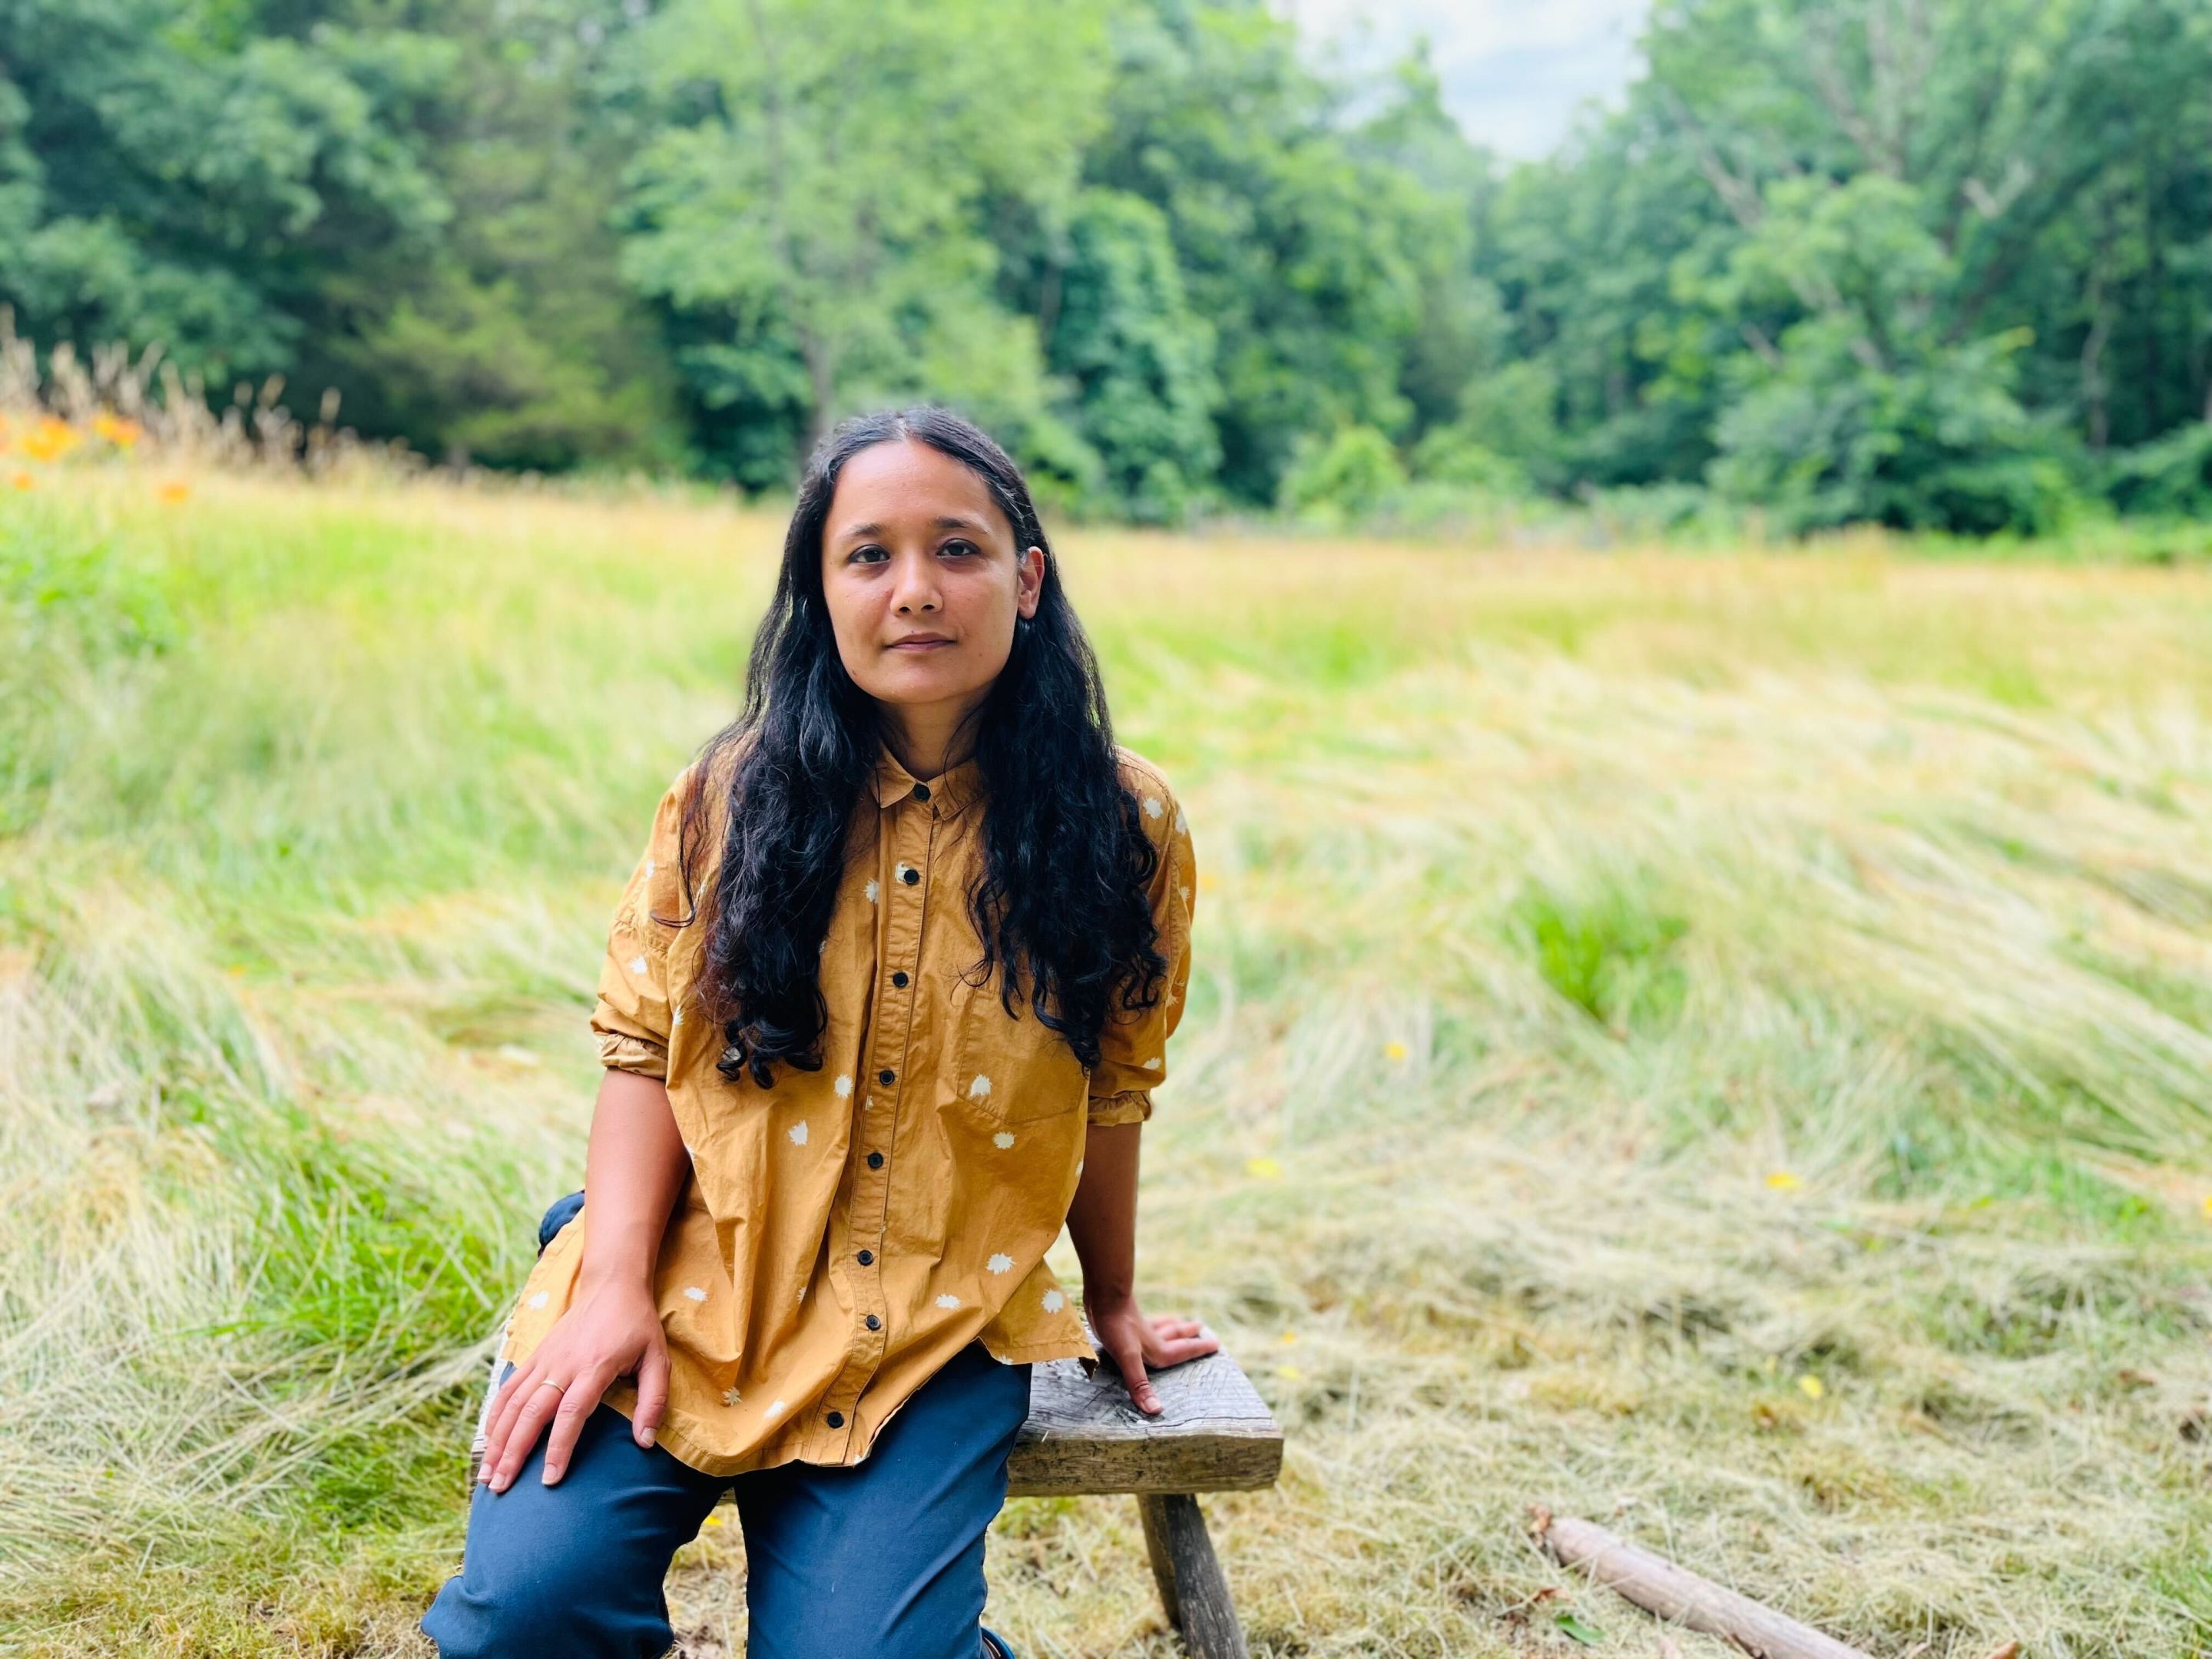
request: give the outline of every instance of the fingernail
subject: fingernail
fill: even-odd
[[[549,1466],[544,1470],[542,1476],[542,1484],[549,1486],[556,1483],[560,1477],[562,1472],[558,1468]]]
[[[654,1446],[656,1440],[656,1431],[651,1427],[647,1427],[641,1431],[641,1444],[649,1449]]]
[[[507,1476],[503,1474],[494,1477],[491,1485],[494,1493],[504,1492],[508,1483]]]

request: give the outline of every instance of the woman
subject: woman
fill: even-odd
[[[548,1213],[543,1251],[508,1324],[463,1564],[422,1620],[443,1655],[660,1655],[672,1641],[662,1588],[668,1561],[732,1485],[745,1536],[750,1659],[988,1659],[1012,1650],[982,1624],[984,1545],[1038,1359],[1097,1355],[1043,1255],[1065,1224],[1083,1268],[1083,1314],[1141,1411],[1160,1409],[1146,1371],[1216,1350],[1198,1322],[1141,1312],[1132,1285],[1138,1140],[1183,1004],[1195,883],[1187,822],[1160,773],[1114,741],[1097,670],[1018,468],[985,434],[942,410],[863,417],[833,432],[811,462],[788,528],[779,586],[754,642],[743,710],[671,787],[615,916],[592,1020],[604,1065],[579,1212]]]

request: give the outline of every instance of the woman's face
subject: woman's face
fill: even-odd
[[[851,456],[841,471],[823,532],[823,586],[842,661],[856,684],[880,702],[917,711],[938,705],[956,715],[979,703],[1009,659],[1016,617],[1034,616],[1042,580],[1045,557],[1041,548],[1017,549],[1011,527],[982,479],[961,463],[924,443],[896,441],[877,445]]]

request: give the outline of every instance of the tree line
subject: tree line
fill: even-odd
[[[2197,0],[1663,0],[1647,24],[1642,76],[1551,160],[1512,165],[1468,142],[1420,52],[1381,74],[1326,70],[1261,4],[1218,0],[0,0],[0,298],[32,341],[153,344],[215,394],[276,374],[308,402],[335,387],[348,424],[438,455],[508,468],[645,467],[778,489],[840,413],[891,399],[944,398],[989,424],[1061,507],[1144,521],[1253,507],[1358,511],[1411,495],[1492,499],[1631,491],[1687,513],[1707,501],[1753,506],[1791,531],[1864,520],[1974,533],[2046,529],[2082,509],[2178,515],[2212,513],[2212,9]]]

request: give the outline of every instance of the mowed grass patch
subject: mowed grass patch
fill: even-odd
[[[1282,1486],[1207,1501],[1261,1654],[1568,1652],[1561,1612],[1639,1653],[1650,1627],[1545,1565],[1520,1530],[1528,1503],[1589,1515],[1879,1653],[2119,1655],[2204,1650],[2211,1190],[2210,583],[2190,572],[1910,562],[1863,544],[1815,557],[1469,549],[1087,532],[1063,538],[1067,579],[1104,654],[1121,737],[1167,767],[1190,811],[1201,866],[1193,1001],[1146,1143],[1141,1279],[1150,1308],[1203,1314],[1253,1373],[1291,1432]],[[0,1177],[11,1200],[0,1224],[0,1645],[47,1653],[420,1653],[410,1622],[459,1558],[465,1444],[491,1327],[527,1265],[538,1212],[579,1177],[593,1077],[584,1020],[607,912],[665,780],[728,710],[781,526],[705,501],[434,486],[320,489],[210,477],[168,509],[109,483],[0,502]],[[1169,1654],[1129,1504],[1015,1500],[992,1538],[993,1622],[1029,1652]],[[693,1651],[742,1649],[741,1553],[726,1525],[687,1553],[671,1591]]]

